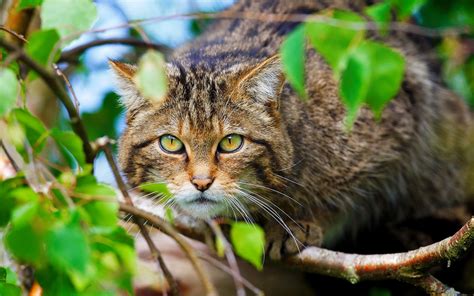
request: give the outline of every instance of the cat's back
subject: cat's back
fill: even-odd
[[[212,25],[201,35],[191,42],[177,49],[171,57],[171,59],[189,67],[204,68],[210,71],[221,71],[236,65],[244,66],[257,64],[269,57],[278,53],[280,47],[286,35],[299,25],[304,16],[326,9],[335,7],[344,8],[350,8],[349,1],[325,1],[303,0],[243,0],[235,3],[232,7],[217,15]],[[352,1],[355,7],[358,7],[354,3],[358,2],[362,6],[361,1]]]

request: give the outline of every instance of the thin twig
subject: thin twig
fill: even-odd
[[[0,30],[3,31],[4,31],[12,35],[18,39],[25,43],[29,43],[28,42],[23,35],[16,32],[10,29],[3,26],[0,26]]]
[[[162,270],[169,285],[171,294],[176,296],[180,294],[178,283],[171,273],[169,269],[165,263],[160,251],[156,246],[151,238],[142,218],[138,217],[134,217],[134,222],[140,227],[140,231],[146,242],[150,250],[152,255],[158,263],[158,267]],[[121,176],[117,165],[113,157],[112,152],[110,148],[110,142],[107,137],[103,137],[96,141],[97,145],[104,151],[106,158],[111,169],[118,186],[125,200],[128,205],[133,206],[133,202],[131,198],[128,193],[128,190]]]
[[[437,295],[456,296],[461,294],[454,289],[444,284],[433,276],[429,274],[420,277],[414,278],[405,278],[401,280],[423,289],[430,295]]]
[[[212,19],[243,19],[266,22],[319,22],[355,30],[361,30],[378,31],[382,29],[390,31],[397,31],[419,35],[429,37],[440,37],[467,34],[473,32],[469,26],[464,27],[446,28],[431,28],[419,26],[411,23],[399,22],[390,22],[386,24],[382,24],[375,22],[356,22],[337,19],[322,15],[312,14],[280,14],[264,13],[245,11],[226,11],[222,12],[198,13],[179,14],[141,19],[134,20],[121,24],[102,28],[98,28],[75,32],[64,37],[55,45],[52,51],[54,57],[64,43],[75,39],[84,34],[99,33],[119,29],[135,27],[138,25],[142,25],[172,20],[189,20]]]
[[[19,166],[18,165],[6,147],[3,141],[4,140],[0,140],[0,145],[15,171],[18,173],[20,170]]]
[[[77,59],[82,53],[91,48],[104,45],[117,44],[134,46],[135,47],[141,47],[150,49],[154,49],[165,53],[170,51],[170,48],[164,45],[149,42],[134,38],[110,38],[104,39],[94,40],[90,42],[80,45],[62,53],[59,62],[69,62]]]
[[[144,219],[152,226],[158,229],[175,240],[191,262],[205,288],[207,296],[213,295],[217,295],[215,288],[200,262],[197,256],[195,251],[189,244],[168,222],[163,219],[159,217],[146,212],[128,204],[124,203],[119,203],[119,207],[121,211]]]
[[[236,287],[236,291],[238,296],[244,296],[246,295],[241,278],[240,271],[234,254],[231,246],[222,232],[219,226],[215,220],[206,221],[214,233],[217,238],[220,239],[224,246],[224,253],[231,269],[234,282]]]
[[[204,19],[243,19],[268,22],[322,22],[332,25],[355,30],[361,30],[380,31],[382,24],[375,22],[363,22],[365,23],[337,19],[322,15],[312,14],[286,14],[264,13],[249,11],[226,11],[222,12],[199,13],[178,14],[165,16],[161,16],[144,19],[138,19],[121,24],[102,28],[91,29],[73,33],[64,37],[63,41],[71,40],[83,34],[95,33],[99,33],[111,30],[126,28],[132,27],[141,24],[141,25],[171,20]],[[428,37],[442,37],[448,35],[459,35],[471,32],[470,27],[442,28],[432,28],[424,27],[410,23],[402,22],[390,22],[386,24],[383,24],[383,28],[392,31],[398,31],[415,34]]]
[[[201,252],[198,252],[198,257],[206,261],[214,266],[219,269],[235,277],[246,287],[250,290],[256,295],[259,296],[263,296],[264,292],[258,288],[240,274],[235,274],[233,270],[223,263],[211,256]]]
[[[79,136],[83,142],[83,147],[86,157],[86,161],[89,163],[93,163],[95,154],[89,141],[85,127],[71,99],[67,93],[63,85],[58,78],[35,61],[20,48],[17,47],[0,38],[0,47],[4,48],[9,52],[19,52],[18,60],[22,62],[32,70],[33,70],[37,73],[59,99],[62,103],[68,112],[73,130]]]
[[[78,113],[80,113],[79,104],[80,106],[79,100],[78,100],[74,90],[68,78],[64,73],[57,65],[58,64],[53,63],[52,65],[57,75],[63,79],[66,85],[72,96],[74,101],[75,107]]]

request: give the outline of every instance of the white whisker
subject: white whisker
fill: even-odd
[[[285,197],[286,197],[300,206],[303,207],[303,205],[295,199],[284,193],[275,189],[268,187],[263,185],[255,184],[244,182],[239,181],[238,184],[241,184],[256,187],[268,190],[279,194]]]

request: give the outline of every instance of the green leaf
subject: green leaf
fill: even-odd
[[[416,13],[426,2],[428,0],[392,0],[392,1],[394,5],[397,9],[397,14],[400,19],[404,20],[408,18],[412,15]]]
[[[30,223],[36,215],[38,211],[39,205],[38,201],[34,202],[27,203],[21,206],[16,208],[12,213],[11,221],[13,225],[19,227],[24,226]]]
[[[44,260],[44,251],[43,247],[41,243],[43,239],[43,232],[34,222],[29,224],[24,224],[18,227],[11,227],[8,231],[5,236],[5,243],[11,255],[20,260],[34,265],[37,265]]]
[[[474,26],[474,1],[470,0],[443,1],[437,0],[426,0],[426,4],[422,6],[417,14],[417,19],[420,25],[435,28],[464,27],[470,27],[472,33]]]
[[[45,66],[50,62],[56,62],[59,57],[59,50],[57,56],[50,60],[50,56],[52,52],[54,47],[60,38],[56,30],[50,29],[46,30],[37,31],[31,34],[26,45],[25,50],[30,56],[34,60],[40,64]]]
[[[341,99],[347,109],[346,121],[346,125],[349,129],[355,120],[359,109],[363,104],[370,82],[370,74],[369,61],[366,55],[360,53],[356,50],[348,58],[346,67],[342,73],[339,88]]]
[[[0,116],[2,116],[8,112],[15,105],[17,98],[19,89],[18,85],[18,81],[15,74],[12,70],[7,68],[8,69],[0,69]]]
[[[82,117],[90,138],[95,139],[104,136],[108,136],[111,138],[117,138],[117,134],[115,129],[115,125],[119,118],[122,113],[123,109],[119,101],[119,96],[112,92],[106,94],[102,102],[102,104],[99,110],[93,113],[83,112]]]
[[[375,114],[379,118],[384,107],[399,91],[403,78],[405,67],[405,61],[402,55],[389,47],[379,43],[367,41],[361,45],[359,50],[364,52],[369,55],[370,63],[370,82],[365,100],[368,105]]]
[[[83,207],[88,214],[91,222],[93,226],[109,227],[117,225],[118,221],[118,203],[114,202],[102,201],[92,201],[83,205]]]
[[[391,18],[391,7],[390,3],[386,2],[381,2],[383,3],[379,3],[369,6],[365,9],[365,13],[369,16],[380,26],[382,34],[386,34],[387,32],[387,25]]]
[[[17,201],[12,193],[20,190],[25,188],[20,187],[24,181],[24,179],[20,177],[14,177],[16,178],[11,178],[0,182],[0,227],[4,227],[10,222],[11,214],[17,203]],[[28,189],[32,191],[29,187]]]
[[[5,267],[0,267],[0,284],[8,284],[17,285],[18,283],[18,278],[15,272],[10,269],[11,268]],[[0,291],[2,291],[1,289],[0,287]],[[2,294],[0,293],[0,295],[4,295]]]
[[[17,9],[20,10],[28,8],[32,8],[38,6],[39,6],[42,4],[43,0],[20,0],[19,4]]]
[[[165,210],[165,217],[170,224],[174,225],[174,220],[175,220],[173,212],[171,209],[172,208],[167,207]]]
[[[61,131],[57,129],[53,129],[51,132],[51,135],[58,145],[62,153],[69,163],[72,168],[76,167],[74,161],[70,158],[71,154],[77,162],[80,167],[84,166],[86,162],[85,157],[83,150],[83,142],[74,132],[70,131]]]
[[[144,183],[139,186],[140,190],[147,192],[157,193],[160,197],[158,202],[164,203],[168,201],[173,196],[169,190],[168,189],[166,184],[162,183]]]
[[[370,41],[365,41],[352,52],[348,59],[347,66],[342,75],[340,91],[342,99],[348,109],[349,125],[353,122],[358,109],[364,101],[371,108],[374,113],[376,118],[380,118],[383,108],[399,91],[403,78],[405,63],[403,56],[399,53],[388,47],[382,44]]]
[[[230,236],[232,244],[236,253],[242,258],[246,260],[256,267],[259,270],[261,270],[263,266],[263,259],[265,240],[265,235],[263,229],[259,226],[255,224],[250,224],[242,222],[234,222],[231,226]]]
[[[14,271],[7,267],[8,268],[2,268],[5,270],[6,274],[5,280],[4,282],[11,284],[18,285],[19,283],[18,277],[16,273]]]
[[[41,11],[42,29],[56,29],[58,32],[61,38],[71,34],[90,29],[97,17],[97,10],[92,1],[88,0],[44,0]]]
[[[96,197],[105,198],[110,197],[111,199],[109,200],[115,200],[116,194],[116,192],[114,188],[108,185],[104,184],[95,184],[93,185],[81,186],[77,186],[74,192]]]
[[[87,266],[90,261],[90,251],[86,237],[80,226],[78,220],[77,222],[73,222],[67,225],[61,225],[49,232],[46,238],[46,245],[47,255],[51,263],[60,269],[67,271],[73,271],[81,274],[85,274],[87,270]]]
[[[35,270],[35,279],[37,279],[40,285],[43,290],[43,295],[60,296],[64,296],[68,295],[75,296],[79,296],[80,294],[76,292],[68,276],[65,272],[56,270],[55,268],[43,268]]]
[[[168,84],[167,80],[165,60],[162,54],[156,51],[149,50],[141,57],[138,65],[138,69],[134,77],[135,82],[142,95],[148,99],[157,102],[161,101],[166,96]]]
[[[1,283],[0,281],[0,295],[5,296],[20,296],[22,295],[21,290],[21,288],[15,285],[7,283]]]
[[[44,147],[45,142],[48,132],[43,123],[39,119],[35,117],[25,109],[13,109],[9,115],[10,121],[17,122],[22,127],[23,127],[28,141],[33,148],[35,153],[39,153]]]
[[[306,99],[305,84],[305,32],[303,26],[299,26],[289,35],[283,43],[280,49],[280,53],[283,66],[283,70],[288,80],[292,86],[298,93],[301,99]]]
[[[94,176],[90,175],[85,175],[87,176],[82,176],[77,179],[77,184],[74,192],[86,195],[97,197],[106,198],[110,198],[110,201],[115,201],[116,193],[115,189],[109,185],[98,183],[97,182]]]
[[[346,11],[334,10],[321,15],[323,16],[332,18],[334,23],[331,23],[325,20],[309,22],[306,25],[306,33],[315,49],[321,54],[337,74],[344,68],[346,57],[353,47],[356,47],[363,39],[365,34],[364,19],[355,13]],[[348,26],[363,26],[360,28],[351,28]]]
[[[143,191],[150,192],[161,193],[171,196],[171,194],[167,187],[167,185],[163,183],[143,183],[145,184],[141,184],[139,188]]]

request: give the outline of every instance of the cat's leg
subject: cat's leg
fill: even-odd
[[[321,246],[323,239],[323,229],[317,222],[307,221],[286,222],[288,229],[282,227],[273,221],[265,224],[264,227],[266,235],[266,254],[273,260],[280,260],[282,257],[294,255],[301,251],[306,247],[311,246]]]

